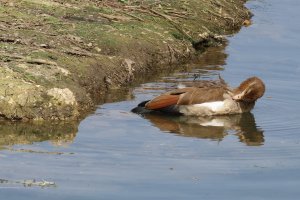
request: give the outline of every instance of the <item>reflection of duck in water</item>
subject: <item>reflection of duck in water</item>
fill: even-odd
[[[258,98],[262,97],[265,91],[265,85],[258,77],[251,77],[240,84],[240,86],[234,89],[230,89],[226,83],[222,79],[218,82],[205,81],[197,82],[197,84],[191,87],[179,88],[163,94],[151,100],[140,103],[132,112],[141,113],[156,111],[174,114],[181,114],[189,116],[208,116],[230,114],[234,114],[248,112],[254,107],[255,102]]]
[[[147,119],[154,125],[162,131],[166,131],[188,137],[193,137],[205,139],[210,139],[220,141],[227,135],[229,131],[234,131],[236,136],[238,136],[240,141],[246,144],[251,146],[255,146],[262,145],[264,141],[263,131],[258,129],[256,126],[254,117],[252,113],[247,113],[232,115],[200,117],[190,116],[173,116],[149,113],[147,114],[143,114],[143,117]]]

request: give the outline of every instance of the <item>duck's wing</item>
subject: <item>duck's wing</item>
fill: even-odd
[[[206,102],[223,101],[224,99],[224,94],[225,94],[229,91],[225,88],[219,87],[210,87],[208,88],[197,88],[192,91],[186,93],[180,96],[180,98],[178,102],[176,103],[179,105],[188,105],[206,103]]]
[[[184,88],[173,90],[169,92],[163,94],[157,97],[156,97],[145,104],[145,108],[151,110],[155,110],[164,108],[170,106],[178,104],[179,100],[183,97],[181,96],[190,93],[191,93],[196,89],[191,87],[189,88]]]
[[[204,102],[223,101],[224,99],[224,94],[228,92],[225,88],[218,87],[208,88],[202,88],[191,87],[187,88],[177,89],[163,94],[151,100],[145,104],[145,108],[151,110],[155,110],[164,108],[169,106],[178,105],[188,105],[206,103]]]

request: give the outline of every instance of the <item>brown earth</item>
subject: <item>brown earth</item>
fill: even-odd
[[[251,15],[244,5],[245,1],[241,0],[146,0],[142,1],[124,0],[28,0],[0,0],[0,116],[4,119],[16,120],[47,119],[77,119],[92,109],[108,91],[134,84],[145,78],[164,72],[173,70],[179,64],[189,62],[208,47],[224,43],[224,36],[238,31],[245,21],[249,20]]]

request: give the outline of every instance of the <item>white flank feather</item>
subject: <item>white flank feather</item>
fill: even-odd
[[[193,105],[193,106],[198,107],[204,107],[213,111],[214,112],[216,112],[224,108],[224,101],[218,101],[214,102],[210,102],[198,104]]]

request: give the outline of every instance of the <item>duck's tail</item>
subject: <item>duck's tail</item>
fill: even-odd
[[[171,114],[172,115],[182,115],[179,111],[177,107],[172,105],[173,106],[169,106],[155,110],[147,109],[146,110],[145,105],[151,100],[146,100],[148,101],[144,101],[137,105],[137,107],[133,108],[131,111],[131,112],[142,115],[147,114],[152,114],[167,115]]]
[[[151,100],[146,100],[148,101],[144,101],[140,103],[134,108],[130,111],[137,114],[144,114],[152,112],[152,111],[145,108],[145,104]]]

